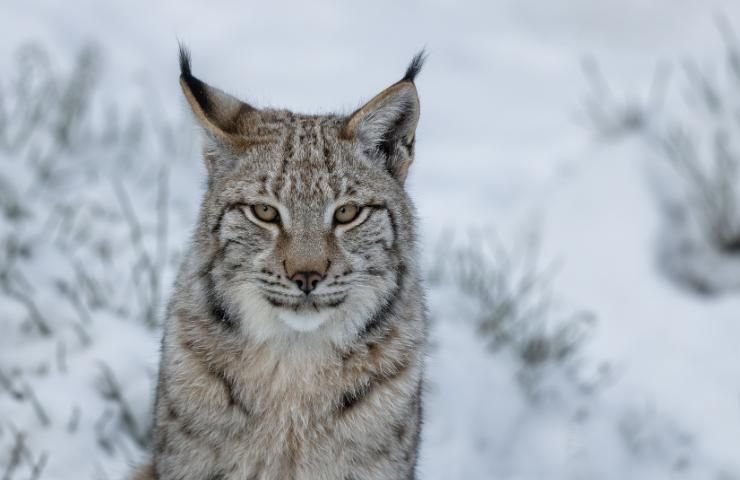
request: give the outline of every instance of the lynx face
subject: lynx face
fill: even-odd
[[[398,182],[369,165],[363,155],[337,139],[337,129],[320,119],[300,118],[291,126],[285,125],[285,136],[274,143],[245,152],[239,160],[239,167],[222,179],[215,180],[213,187],[219,191],[214,207],[224,211],[217,239],[224,249],[220,287],[228,296],[227,300],[238,304],[243,316],[273,322],[274,317],[296,330],[311,330],[334,318],[343,321],[353,317],[358,320],[368,317],[394,290],[399,259],[393,248],[396,240],[393,228],[394,218],[402,216],[408,208]],[[300,149],[297,155],[290,156],[291,144]],[[269,323],[261,328],[271,330]]]
[[[418,103],[413,78],[422,63],[419,56],[403,78],[348,117],[297,115],[287,111],[258,110],[192,77],[187,52],[181,52],[181,83],[189,103],[208,136],[205,158],[209,174],[208,189],[202,208],[203,226],[196,239],[196,246],[208,246],[199,256],[211,259],[202,269],[214,312],[230,324],[238,324],[247,334],[262,339],[318,332],[340,337],[357,332],[387,305],[398,290],[408,253],[414,249],[413,208],[402,186],[413,157],[414,132],[418,117]]]

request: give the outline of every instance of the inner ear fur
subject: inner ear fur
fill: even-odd
[[[401,81],[387,88],[353,113],[346,122],[343,133],[348,137],[359,137],[364,141],[380,142],[386,139],[413,138],[419,115],[419,101],[415,85],[411,82]]]
[[[420,110],[416,86],[411,81],[400,81],[377,95],[350,116],[343,129],[343,136],[358,141],[370,156],[376,157],[385,163],[386,169],[403,183],[413,158],[413,148]]]

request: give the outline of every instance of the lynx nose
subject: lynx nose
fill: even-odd
[[[323,278],[323,276],[317,272],[313,271],[308,272],[302,271],[304,272],[298,272],[289,278],[306,294],[308,294],[316,288],[318,284]]]

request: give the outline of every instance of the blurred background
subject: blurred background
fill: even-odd
[[[0,9],[0,479],[121,479],[142,457],[148,442],[162,313],[179,260],[188,243],[204,183],[199,136],[177,84],[177,40],[191,47],[195,75],[256,105],[284,107],[307,113],[349,112],[400,77],[413,54],[425,46],[430,56],[418,82],[422,105],[415,162],[408,185],[418,207],[432,327],[420,479],[740,479],[740,3],[732,0],[492,1],[260,2],[4,0]]]

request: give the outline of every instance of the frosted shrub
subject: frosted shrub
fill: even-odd
[[[594,321],[594,317],[588,312],[573,312],[561,306],[555,296],[553,282],[557,265],[543,265],[539,255],[539,248],[535,240],[526,241],[520,249],[506,248],[492,236],[474,235],[465,242],[457,245],[446,237],[436,257],[441,259],[431,273],[434,283],[450,282],[475,303],[475,326],[490,349],[495,352],[504,351],[513,355],[520,367],[518,377],[525,391],[533,400],[546,393],[548,385],[565,375],[576,381],[580,349]]]
[[[586,101],[586,116],[589,126],[600,138],[610,140],[632,136],[639,138],[648,148],[648,156],[658,158],[651,166],[651,183],[655,190],[663,220],[656,247],[657,265],[672,281],[694,292],[705,295],[740,289],[740,47],[733,31],[726,22],[720,21],[720,27],[725,44],[721,60],[709,68],[705,62],[686,61],[674,76],[679,88],[669,89],[670,70],[663,66],[659,68],[647,99],[617,99],[608,87],[595,62],[586,63],[592,89]]]

